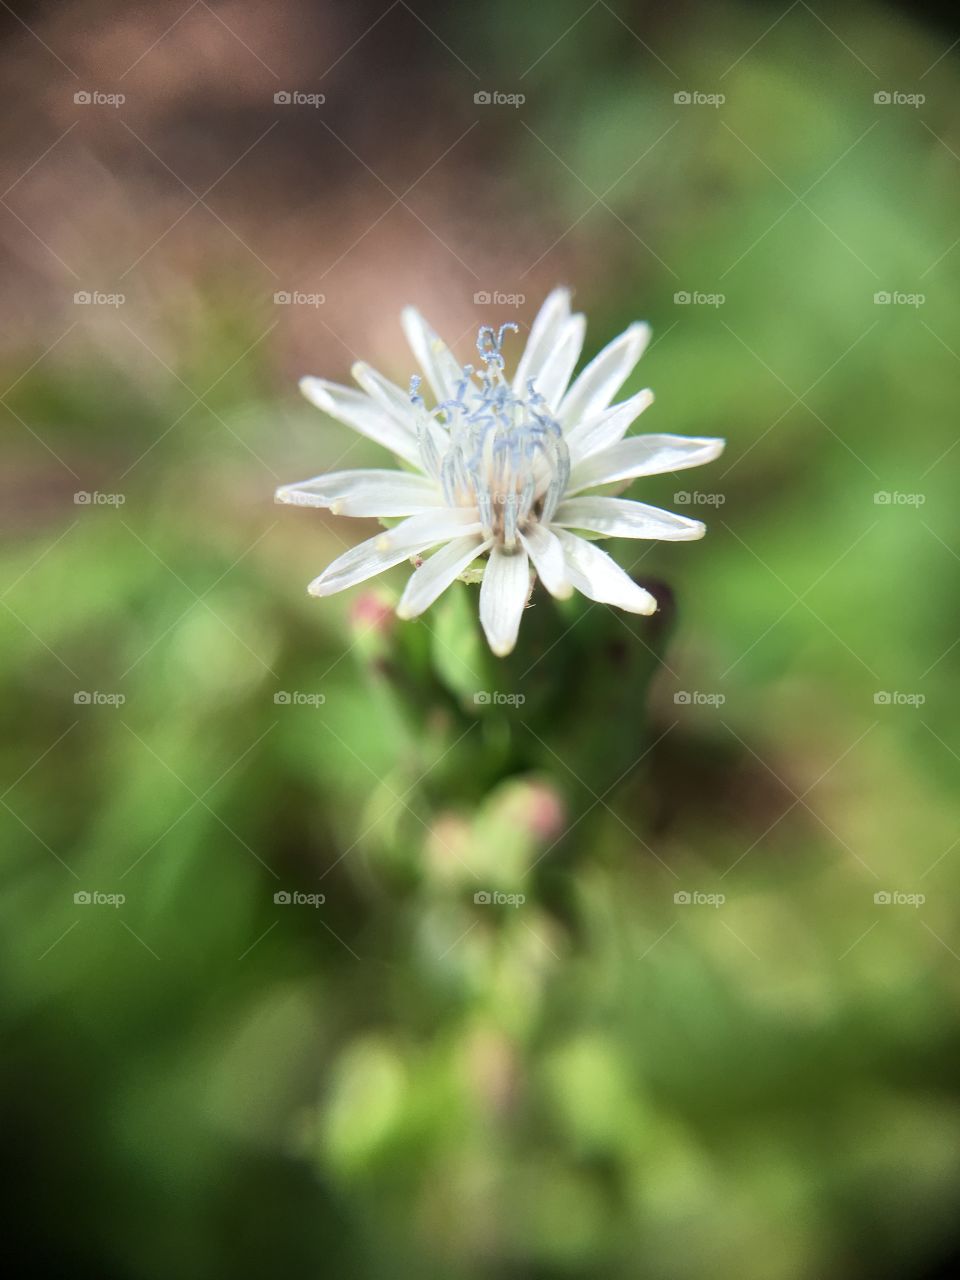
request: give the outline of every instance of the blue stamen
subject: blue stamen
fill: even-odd
[[[532,380],[528,378],[523,398],[504,377],[503,343],[506,333],[519,331],[516,323],[508,322],[498,328],[482,326],[475,344],[484,364],[482,370],[466,364],[451,396],[428,411],[420,391],[421,379],[411,378],[410,397],[419,412],[419,441],[424,464],[441,485],[447,502],[455,506],[476,506],[485,533],[507,549],[515,547],[518,534],[540,519],[549,519],[566,488],[571,467],[562,429]]]

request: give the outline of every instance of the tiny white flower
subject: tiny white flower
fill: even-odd
[[[501,657],[513,650],[532,585],[530,565],[552,595],[566,599],[574,588],[592,600],[640,614],[654,613],[658,603],[608,555],[573,529],[597,536],[683,541],[703,537],[703,523],[631,500],[585,493],[598,487],[699,465],[719,456],[724,440],[661,434],[626,437],[629,426],[654,400],[650,389],[611,404],[649,342],[649,325],[634,323],[595,357],[569,385],[586,333],[584,316],[570,313],[570,291],[557,288],[545,299],[511,382],[504,376],[503,333],[518,326],[481,327],[477,345],[484,367],[462,366],[414,308],[403,310],[402,326],[435,401],[428,409],[415,376],[408,394],[361,361],[352,367],[360,392],[312,376],[300,380],[304,396],[329,415],[389,449],[410,470],[374,469],[330,473],[277,490],[278,502],[331,509],[332,513],[358,517],[403,517],[393,527],[345,552],[308,586],[312,595],[328,596],[438,547],[412,573],[396,609],[407,620],[421,614],[480,557],[485,556],[480,592],[480,619],[492,651]]]

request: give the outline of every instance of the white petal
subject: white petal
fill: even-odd
[[[528,379],[536,378],[554,349],[564,326],[570,316],[570,291],[565,288],[557,288],[548,295],[533,323],[525,349],[517,367],[513,383],[514,391],[518,396],[525,397]]]
[[[334,514],[361,517],[390,517],[416,514],[426,509],[445,505],[443,496],[432,482],[419,475],[393,470],[358,469],[350,471],[328,473],[300,483],[284,486],[278,489],[275,496],[278,503],[330,509]]]
[[[573,371],[580,356],[585,334],[586,322],[583,315],[577,314],[568,319],[560,332],[556,345],[533,380],[536,391],[543,396],[550,408],[554,413],[568,385]]]
[[[480,532],[480,525],[475,520],[476,512],[446,510],[412,516],[385,533],[380,534],[352,548],[336,560],[307,587],[310,593],[317,596],[327,596],[354,585],[386,570],[410,556],[451,538]]]
[[[545,525],[538,523],[531,526],[526,533],[520,533],[521,543],[530,556],[539,577],[548,591],[557,598],[562,599],[568,598],[572,593],[572,587],[566,575],[566,568],[563,549],[557,537]]]
[[[448,444],[448,436],[431,415],[421,422],[421,416],[411,402],[409,394],[364,362],[356,362],[352,367],[351,372],[358,383],[376,403],[396,421],[413,435],[418,444],[416,465],[420,471],[433,475],[429,454],[420,447],[419,429],[423,426],[433,443],[436,454],[442,457]]]
[[[334,594],[368,579],[398,564],[411,554],[406,548],[398,550],[385,550],[380,547],[380,537],[376,536],[354,547],[331,563],[323,573],[308,585],[309,594],[322,597]]]
[[[409,344],[438,402],[453,398],[458,384],[463,376],[461,367],[448,347],[431,328],[416,308],[406,307],[401,314],[401,323]]]
[[[447,507],[411,516],[381,534],[379,538],[380,545],[384,548],[405,548],[408,553],[415,553],[448,539],[478,533],[481,528],[477,510],[473,508],[451,508]]]
[[[411,428],[400,423],[363,393],[316,377],[303,377],[299,384],[301,391],[309,401],[334,418],[385,447],[398,456],[420,468],[421,464],[416,437]]]
[[[643,538],[672,541],[687,541],[701,538],[707,530],[702,522],[651,506],[621,498],[598,496],[589,496],[568,499],[561,503],[551,521],[554,525],[577,528],[611,537]]]
[[[495,547],[488,560],[480,590],[480,619],[490,647],[496,656],[507,656],[515,646],[522,614],[528,598],[530,586],[528,558],[525,550],[507,553]]]
[[[492,540],[482,541],[477,535],[454,540],[431,555],[410,577],[396,610],[399,618],[408,619],[416,617],[429,607],[475,559],[492,545]]]
[[[383,408],[400,425],[410,432],[418,443],[417,466],[420,471],[429,471],[423,453],[419,446],[419,430],[418,413],[411,401],[408,393],[363,362],[356,362],[351,370],[355,379],[373,400]],[[441,457],[447,446],[449,438],[433,417],[427,416],[424,426]]]
[[[654,393],[649,389],[645,389],[629,399],[612,406],[599,415],[578,422],[565,436],[571,460],[574,466],[582,460],[618,443],[638,416],[654,402]]]
[[[610,556],[595,545],[561,529],[555,532],[564,549],[568,576],[574,587],[591,600],[610,604],[633,613],[650,614],[657,610],[656,598],[637,584]]]
[[[582,371],[560,405],[559,418],[565,428],[570,429],[581,419],[594,416],[607,408],[636,365],[649,341],[651,329],[646,323],[636,323],[605,347]]]
[[[674,435],[644,435],[631,437],[575,466],[566,490],[570,493],[587,488],[620,480],[675,471],[703,464],[716,458],[723,450],[726,441],[715,438],[699,438]]]
[[[393,418],[416,436],[416,419],[414,409],[408,393],[395,384],[365,362],[359,361],[351,367],[351,374],[364,391]]]

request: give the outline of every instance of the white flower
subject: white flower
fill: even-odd
[[[724,440],[661,434],[626,437],[629,426],[654,400],[647,389],[618,404],[611,403],[643,353],[650,336],[649,325],[634,323],[595,357],[569,385],[586,333],[584,316],[570,313],[570,291],[556,288],[541,307],[512,381],[505,379],[501,347],[504,331],[518,327],[481,328],[477,344],[483,368],[462,367],[413,307],[403,310],[402,326],[436,402],[428,409],[414,376],[409,395],[361,361],[351,369],[360,392],[312,376],[301,380],[302,393],[321,410],[388,449],[410,468],[334,472],[277,490],[278,502],[331,509],[337,515],[402,519],[387,531],[348,550],[308,586],[312,595],[328,596],[439,546],[411,575],[396,610],[405,620],[421,614],[479,557],[486,556],[480,590],[480,619],[492,651],[501,657],[513,650],[531,587],[530,563],[548,591],[563,599],[575,588],[587,597],[638,614],[654,613],[657,601],[592,541],[571,532],[574,528],[593,535],[680,541],[700,538],[706,530],[701,522],[634,501],[585,493],[601,486],[699,465],[719,456]]]

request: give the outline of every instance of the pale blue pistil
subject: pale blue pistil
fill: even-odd
[[[570,469],[569,456],[560,425],[552,417],[533,380],[528,380],[525,397],[518,396],[504,377],[502,347],[505,331],[518,329],[513,323],[502,325],[498,331],[486,325],[480,329],[476,346],[485,366],[477,372],[468,364],[453,396],[428,413],[419,391],[420,377],[411,378],[410,399],[421,412],[420,447],[425,467],[441,485],[450,506],[477,506],[484,533],[508,550],[515,548],[518,534],[539,520],[549,521],[566,488]]]

